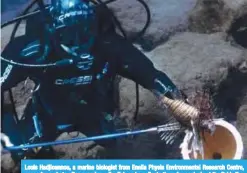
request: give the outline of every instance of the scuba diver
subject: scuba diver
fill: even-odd
[[[32,80],[36,83],[35,104],[29,103],[24,113],[25,119],[20,120],[18,127],[22,130],[18,130],[14,116],[2,107],[2,125],[1,132],[8,137],[12,144],[16,146],[33,141],[34,135],[38,136],[38,141],[54,141],[63,130],[66,131],[71,128],[76,131],[79,131],[88,136],[97,135],[116,132],[113,119],[116,106],[114,99],[114,81],[118,75],[131,80],[137,83],[157,96],[184,99],[184,95],[180,91],[164,72],[157,70],[151,61],[128,41],[118,34],[113,26],[106,27],[102,26],[102,21],[96,10],[90,6],[90,2],[78,0],[52,0],[51,5],[47,11],[50,17],[36,16],[27,23],[26,31],[26,35],[17,37],[12,41],[10,41],[3,51],[1,56],[8,59],[12,59],[22,63],[43,64],[43,63],[58,62],[56,67],[50,68],[24,68],[4,62],[1,63],[1,87],[3,92],[15,86],[20,82],[28,78]],[[107,148],[112,148],[116,145],[116,140],[103,140],[96,143]],[[24,157],[25,151],[11,151],[12,157],[17,160]],[[44,148],[44,152],[51,152],[51,149]],[[39,124],[40,128],[36,128],[35,124]],[[65,63],[74,61],[66,66]]]

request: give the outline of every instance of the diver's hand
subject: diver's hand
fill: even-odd
[[[181,90],[180,91],[182,99],[185,103],[190,104],[190,101],[188,96]]]
[[[14,146],[7,135],[3,133],[1,133],[1,153],[2,153],[5,152],[3,153],[9,152],[3,148],[5,147],[9,147]]]
[[[168,97],[174,100],[181,100],[187,103],[188,105],[189,102],[188,97],[182,90],[176,89],[166,95],[168,96]]]

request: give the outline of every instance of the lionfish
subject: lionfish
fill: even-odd
[[[170,121],[165,125],[163,129],[159,131],[161,139],[165,141],[168,144],[173,144],[177,136],[183,132],[193,134],[188,137],[187,141],[192,139],[192,143],[191,145],[193,154],[196,159],[198,151],[204,159],[204,149],[203,147],[204,133],[209,132],[212,136],[216,128],[214,121],[214,108],[211,100],[209,90],[205,89],[202,90],[195,90],[194,94],[189,97],[187,102],[180,100],[172,100],[166,97],[161,99],[160,102],[165,105],[170,114],[172,114],[171,119],[167,120]]]

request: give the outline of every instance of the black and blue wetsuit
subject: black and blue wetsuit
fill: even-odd
[[[1,84],[2,92],[14,86],[28,77],[32,79],[38,79],[40,85],[38,101],[39,105],[38,110],[39,116],[42,120],[44,128],[43,140],[54,140],[57,136],[56,132],[58,125],[72,124],[85,134],[90,135],[96,135],[105,133],[102,127],[102,119],[108,114],[112,115],[114,111],[114,80],[117,75],[127,78],[137,83],[146,89],[151,91],[155,91],[168,96],[172,91],[176,90],[176,87],[166,74],[156,69],[151,61],[141,52],[129,42],[114,32],[98,36],[89,55],[82,55],[82,61],[70,66],[43,69],[37,68],[23,68],[5,63],[1,61]],[[49,53],[45,60],[38,60],[41,55],[40,48],[40,40],[34,37],[25,35],[16,38],[7,45],[3,51],[1,56],[7,59],[12,59],[24,63],[44,63],[53,62],[65,58],[71,58],[64,52],[56,52],[55,49]],[[20,133],[14,126],[13,120],[11,115],[4,115],[2,123],[2,132],[8,135],[14,144],[18,145],[23,143],[20,137]],[[23,126],[23,131],[26,131],[26,141],[33,135],[34,129],[32,119],[31,104],[25,113],[26,119]],[[27,133],[32,132],[32,134]]]

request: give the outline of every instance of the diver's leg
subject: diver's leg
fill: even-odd
[[[40,142],[51,142],[56,140],[56,139],[59,135],[58,131],[56,127],[56,122],[55,122],[53,117],[47,114],[44,110],[45,109],[40,109],[40,116],[39,116],[41,124],[42,124],[42,137],[37,141]],[[52,146],[46,146],[48,147],[43,147],[39,150],[38,151],[34,157],[36,159],[56,159],[56,153],[53,148]]]
[[[115,132],[115,127],[113,121],[114,120],[110,120],[110,114],[107,116],[105,115],[108,118],[104,118],[104,117],[105,116],[99,113],[97,114],[91,115],[85,120],[80,122],[84,122],[77,125],[77,127],[78,131],[79,131],[88,137],[103,135],[107,134],[111,134]],[[109,138],[107,139],[97,140],[93,141],[96,143],[88,148],[88,150],[89,150],[94,147],[94,146],[99,145],[103,147],[107,153],[108,158],[109,157],[113,157],[116,148],[117,140],[113,138]]]
[[[40,139],[36,134],[35,136],[35,128],[34,126],[32,108],[30,102],[29,103],[24,112],[23,118],[19,121],[19,125],[17,126],[13,115],[9,113],[6,113],[3,118],[2,123],[2,127],[3,133],[5,133],[10,139],[12,143],[16,146],[29,143],[29,144],[39,142],[49,141],[53,141],[55,140],[57,136],[55,128],[55,126],[52,122],[52,121],[47,118],[44,113],[42,113],[38,114],[43,118],[41,120],[43,128],[43,135]],[[44,154],[47,158],[54,158],[53,153],[53,151],[51,147],[43,147],[38,153],[37,150],[33,149],[23,150],[12,151],[11,153],[12,159],[16,162],[20,162],[20,160],[25,158],[27,157],[36,158],[43,158]]]
[[[3,114],[2,121],[2,132],[6,134],[7,135],[14,146],[19,146],[24,144],[31,143],[33,138],[35,134],[35,131],[32,119],[31,117],[32,117],[27,110],[31,108],[28,104],[22,118],[16,122],[16,120],[12,112],[8,112]],[[10,151],[13,161],[17,163],[22,159],[24,159],[27,155],[32,154],[33,154],[33,150],[31,149],[19,149],[21,150],[16,150]]]
[[[1,126],[3,127],[1,128],[2,132],[3,133],[8,136],[12,144],[15,146],[22,145],[25,140],[24,136],[25,136],[23,132],[19,129],[14,118],[13,114],[11,113],[4,113],[2,117]],[[16,162],[24,157],[24,151],[22,150],[17,150],[15,151],[10,151],[12,159]]]
[[[113,114],[107,113],[101,113],[101,119],[98,121],[99,123],[96,129],[98,130],[98,134],[112,134],[116,132],[116,130],[113,118]],[[114,138],[110,138],[112,139],[107,139],[99,141],[98,140],[98,144],[106,148],[110,148],[110,149],[114,147],[115,147],[116,143],[116,139]]]

